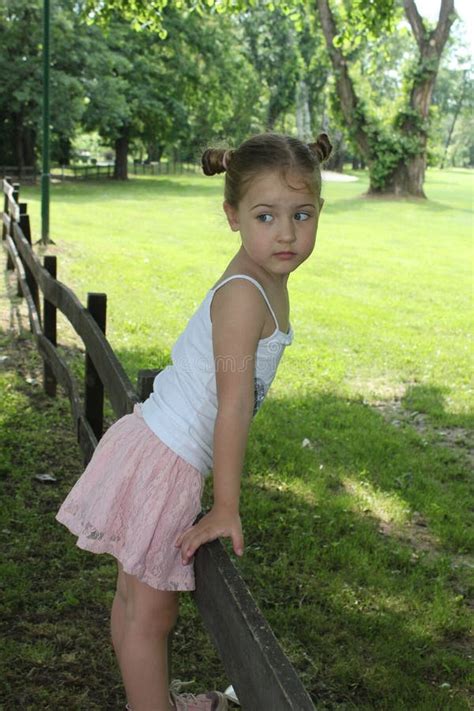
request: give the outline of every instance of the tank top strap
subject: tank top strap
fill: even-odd
[[[278,322],[276,316],[268,298],[261,284],[256,280],[248,275],[244,274],[236,274],[228,277],[211,290],[213,292],[214,292],[230,280],[238,278],[242,278],[250,281],[259,289],[263,296],[272,315],[276,325],[276,329],[280,330]]]

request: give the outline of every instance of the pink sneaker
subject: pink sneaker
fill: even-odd
[[[226,698],[222,693],[215,691],[207,692],[203,694],[196,695],[189,693],[185,693],[179,694],[175,693],[183,684],[178,680],[174,680],[170,687],[170,697],[176,708],[176,711],[227,711],[228,707]]]

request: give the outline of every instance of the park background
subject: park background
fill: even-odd
[[[208,145],[235,146],[250,133],[269,128],[309,138],[322,128],[329,131],[337,149],[330,168],[343,178],[323,183],[325,203],[314,257],[290,280],[291,320],[295,333],[265,407],[254,422],[247,454],[242,499],[247,554],[236,564],[318,708],[468,709],[471,702],[472,632],[472,293],[472,70],[460,20],[452,25],[439,67],[426,127],[427,171],[422,198],[396,195],[380,182],[407,147],[400,122],[418,60],[417,46],[399,6],[380,2],[376,16],[364,15],[362,3],[346,4],[353,13],[339,45],[349,59],[352,80],[377,137],[398,136],[368,162],[338,102],[335,79],[316,9],[308,4],[259,3],[236,12],[163,4],[159,15],[140,15],[125,2],[110,3],[111,16],[90,15],[93,3],[56,2],[52,22],[52,159],[55,169],[112,161],[116,180],[52,182],[51,243],[35,245],[38,254],[57,254],[60,280],[72,287],[84,304],[88,291],[106,291],[109,301],[107,336],[133,382],[139,369],[167,365],[172,344],[239,244],[227,230],[221,208],[223,177],[206,178],[195,171],[201,150]],[[6,708],[119,708],[123,694],[108,638],[108,616],[116,571],[113,561],[77,550],[70,535],[54,522],[54,512],[82,470],[66,398],[49,399],[41,392],[41,366],[13,280],[6,275],[2,307],[2,388],[4,405],[1,417],[4,561],[2,567],[4,636],[3,659]],[[41,165],[41,4],[18,1],[2,5],[1,164],[21,169]],[[175,640],[175,676],[223,688],[229,682],[190,601],[185,601]],[[83,347],[64,319],[60,349],[79,377],[83,371]],[[36,237],[40,236],[40,187],[22,185],[21,198],[28,201]],[[39,484],[35,474],[53,473],[57,484]],[[331,3],[340,23],[344,9]]]

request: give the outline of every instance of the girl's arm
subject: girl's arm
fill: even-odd
[[[216,292],[212,305],[213,340],[218,406],[214,432],[213,461],[213,483],[214,503],[212,509],[194,526],[181,534],[175,544],[181,547],[183,564],[189,563],[197,548],[204,543],[222,536],[231,538],[235,553],[241,556],[243,552],[243,537],[239,513],[240,481],[248,435],[254,407],[254,387],[255,353],[265,324],[266,306],[257,289],[251,284],[242,280],[233,280]]]

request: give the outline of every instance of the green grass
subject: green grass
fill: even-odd
[[[314,254],[289,280],[294,343],[286,352],[268,399],[251,427],[241,501],[247,553],[236,563],[318,708],[324,709],[468,709],[472,701],[469,685],[469,632],[472,595],[473,494],[467,446],[472,428],[472,175],[465,170],[429,171],[426,189],[429,201],[370,200],[361,197],[367,182],[325,184],[325,205]],[[8,699],[21,699],[21,708],[119,708],[124,696],[108,642],[107,616],[113,593],[115,566],[110,556],[95,556],[75,548],[73,536],[53,521],[56,510],[82,469],[71,428],[67,400],[50,401],[37,385],[24,382],[27,369],[37,372],[41,362],[27,336],[20,349],[11,334],[2,336],[13,356],[0,376],[5,405],[0,416],[6,508],[3,614],[11,626],[3,652]],[[84,304],[88,290],[108,293],[107,336],[134,383],[138,369],[160,367],[169,362],[170,347],[238,247],[238,239],[223,222],[221,177],[137,177],[124,186],[110,182],[55,185],[52,191],[52,235],[57,244],[46,252],[58,254],[58,278],[71,286]],[[189,600],[185,597],[175,643],[175,677],[196,679],[196,687],[226,684],[226,677]],[[79,376],[84,367],[62,320],[63,351]],[[23,189],[22,200],[28,200],[34,231],[39,232],[38,188]],[[57,473],[58,486],[40,485],[31,478],[38,469]],[[399,401],[398,420],[382,416]],[[449,446],[445,433],[457,434],[457,446]],[[425,416],[421,430],[414,413]]]

